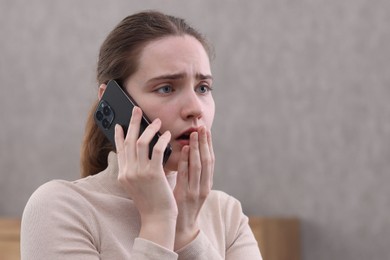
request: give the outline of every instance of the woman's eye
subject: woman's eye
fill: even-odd
[[[167,94],[172,92],[173,90],[172,86],[166,85],[167,86],[163,86],[157,89],[156,92],[160,94]]]
[[[196,90],[197,92],[201,94],[205,94],[211,91],[213,89],[210,86],[206,85],[199,85]]]

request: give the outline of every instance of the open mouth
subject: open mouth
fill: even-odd
[[[180,140],[189,141],[191,133],[195,132],[196,131],[198,130],[196,128],[192,128],[187,130],[175,139]]]
[[[179,140],[189,140],[190,136],[191,133],[186,133],[181,135],[176,139]]]

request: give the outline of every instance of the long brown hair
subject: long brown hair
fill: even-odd
[[[129,77],[137,71],[138,65],[139,57],[143,48],[150,42],[167,36],[184,35],[190,35],[197,39],[204,47],[210,58],[213,54],[210,46],[202,35],[197,31],[186,23],[183,19],[154,11],[147,11],[138,13],[127,17],[120,22],[109,34],[103,43],[100,49],[97,67],[97,78],[98,84],[106,84],[109,80],[114,79],[123,84]],[[107,167],[107,157],[109,152],[115,149],[97,126],[93,118],[95,110],[100,100],[96,100],[91,109],[87,119],[84,138],[81,150],[81,175],[84,177],[98,173]]]

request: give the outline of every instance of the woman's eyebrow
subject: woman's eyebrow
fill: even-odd
[[[177,80],[182,79],[186,77],[186,74],[184,73],[176,73],[172,74],[167,74],[155,77],[148,80],[148,84],[150,82],[164,80]],[[197,80],[204,80],[208,79],[212,80],[213,79],[212,75],[206,74],[197,73],[195,76]]]
[[[210,75],[206,74],[206,75],[198,73],[196,76],[196,78],[201,80],[205,80],[210,79],[208,80],[213,80],[213,79],[212,75]]]

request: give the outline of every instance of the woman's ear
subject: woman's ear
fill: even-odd
[[[99,87],[98,94],[98,98],[100,101],[106,89],[107,85],[106,84],[101,84]]]

